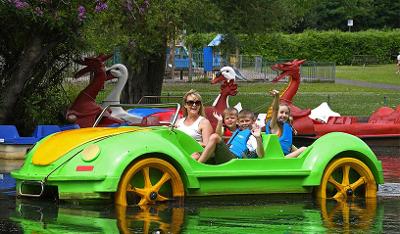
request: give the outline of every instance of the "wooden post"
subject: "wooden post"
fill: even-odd
[[[174,35],[175,37],[174,33],[172,33],[172,37],[170,43],[170,61],[169,61],[172,66],[171,65],[170,75],[171,79],[174,79],[175,69],[175,40]]]
[[[192,47],[190,44],[188,50],[189,56],[189,64],[188,77],[188,81],[191,82],[192,82],[193,67],[192,66],[193,59],[192,52]]]
[[[236,68],[240,68],[239,65],[240,61],[239,60],[239,56],[240,52],[238,47],[236,47],[235,55],[236,59],[236,65],[235,63]]]

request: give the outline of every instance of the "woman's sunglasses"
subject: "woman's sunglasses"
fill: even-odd
[[[191,101],[186,101],[186,104],[190,106],[193,106],[195,104],[197,106],[199,106],[201,103],[201,101],[197,100],[198,101],[194,101],[190,100]]]

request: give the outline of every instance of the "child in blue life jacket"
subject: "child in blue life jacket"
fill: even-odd
[[[230,139],[226,145],[222,138],[219,134],[215,133],[211,135],[207,144],[204,150],[201,154],[199,158],[194,158],[200,162],[206,162],[213,156],[214,161],[218,164],[226,162],[236,158],[242,159],[245,158],[259,158],[263,157],[264,153],[262,142],[261,131],[259,127],[255,123],[255,117],[253,112],[246,110],[242,110],[238,115],[238,128],[232,135]]]
[[[215,131],[218,134],[222,137],[225,142],[227,142],[232,135],[236,130],[238,128],[237,124],[238,118],[238,110],[232,107],[228,107],[230,108],[227,108],[223,111],[222,116],[220,115],[216,112],[213,113],[213,116],[218,120],[217,125]]]
[[[281,145],[284,154],[286,158],[294,158],[299,156],[307,147],[296,148],[292,143],[293,139],[293,132],[294,130],[290,122],[290,109],[288,105],[284,104],[279,104],[279,91],[273,89],[270,93],[273,97],[273,112],[271,118],[271,120],[266,123],[266,134],[275,134],[279,136],[279,141]]]

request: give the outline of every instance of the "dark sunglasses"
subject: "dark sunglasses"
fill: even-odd
[[[194,101],[190,100],[191,101],[186,101],[186,104],[190,106],[193,106],[193,104],[197,104],[195,105],[198,106],[201,104],[201,101],[197,100],[198,101]]]

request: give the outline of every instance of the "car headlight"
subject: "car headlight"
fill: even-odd
[[[87,162],[92,161],[96,159],[100,153],[100,147],[97,145],[93,144],[88,146],[81,152],[81,156],[82,160]]]

